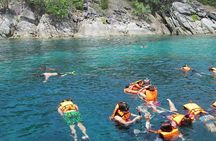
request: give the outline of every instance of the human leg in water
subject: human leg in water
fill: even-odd
[[[173,102],[169,99],[167,99],[170,109],[170,111],[174,112],[178,111],[177,110]]]
[[[81,123],[79,122],[77,125],[80,129],[84,135],[85,140],[89,140],[89,136],[87,135],[85,126]]]
[[[72,138],[73,136],[74,141],[78,141],[77,134],[76,135],[75,125],[70,125],[71,132]]]

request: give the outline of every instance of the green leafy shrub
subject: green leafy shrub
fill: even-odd
[[[27,3],[28,4],[40,13],[42,14],[47,13],[51,15],[61,19],[66,17],[68,15],[70,8],[74,8],[78,10],[83,10],[83,0],[25,0]]]
[[[143,14],[148,13],[152,12],[151,11],[149,5],[144,6],[143,2],[138,2],[138,0],[136,0],[132,2],[132,5],[134,9],[133,12],[133,14],[140,16]]]
[[[199,16],[194,14],[194,15],[191,16],[191,17],[193,21],[194,22],[198,20],[199,20]]]
[[[103,10],[108,9],[109,1],[107,0],[101,0],[100,3],[100,5]]]
[[[216,0],[197,0],[200,2],[206,5],[208,5],[216,7]]]

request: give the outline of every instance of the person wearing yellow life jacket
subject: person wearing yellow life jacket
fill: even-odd
[[[168,120],[170,120],[171,123],[173,127],[177,128],[179,126],[188,126],[192,124],[193,120],[193,118],[191,118],[189,114],[184,114],[186,115],[178,113],[177,114],[177,110],[173,102],[169,99],[167,99],[170,109],[168,112],[170,113],[168,114],[170,115],[166,116]]]
[[[124,125],[126,127],[132,124],[133,123],[134,123],[142,118],[140,115],[136,115],[132,113],[129,111],[129,107],[127,103],[125,102],[118,102],[118,103],[115,108],[111,116],[110,115],[110,120],[114,120],[115,121],[121,125]],[[131,120],[131,116],[135,116],[135,118]]]
[[[216,100],[212,105],[215,109],[216,107]]]
[[[161,125],[159,130],[156,130],[148,129],[148,131],[154,133],[159,134],[159,138],[163,140],[164,141],[172,141],[177,139],[181,137],[182,138],[183,138],[182,135],[178,129],[179,128],[174,128],[171,124],[170,122],[163,122]]]
[[[89,140],[89,138],[87,134],[85,126],[80,122],[82,122],[80,113],[78,109],[78,106],[72,102],[72,99],[68,99],[64,100],[59,104],[58,109],[58,113],[62,116],[65,121],[69,126],[71,130],[72,138],[73,136],[74,141],[78,141],[77,134],[75,129],[75,125],[77,125],[80,129],[84,135],[82,138],[82,139]]]
[[[183,106],[186,111],[187,109],[187,113],[192,117],[196,118],[196,117],[201,115],[202,114],[207,114],[207,112],[202,108],[195,103],[191,102],[189,103],[183,105]]]

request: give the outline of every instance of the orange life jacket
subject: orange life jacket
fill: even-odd
[[[180,124],[182,120],[185,116],[186,115],[178,114],[174,114],[170,116],[172,117],[171,120],[175,122],[176,122],[177,125],[181,125]]]
[[[61,102],[60,105],[60,109],[61,109],[63,113],[73,110],[77,110],[75,105],[74,105],[72,101],[63,101],[65,102]]]
[[[178,138],[180,134],[179,130],[176,128],[172,128],[174,129],[170,132],[164,132],[160,130],[160,133],[165,141],[167,141],[174,140]]]
[[[152,91],[148,90],[146,90],[146,98],[145,99],[147,102],[152,101],[157,101],[157,90]]]
[[[182,106],[190,112],[188,113],[195,115],[195,116],[201,113],[206,113],[202,108],[195,103],[189,103]]]
[[[116,115],[118,115],[125,121],[129,121],[130,119],[131,114],[128,110],[128,112],[123,112],[118,109]]]

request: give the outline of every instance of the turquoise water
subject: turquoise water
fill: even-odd
[[[149,78],[158,87],[159,95],[159,100],[162,107],[168,108],[166,98],[172,99],[179,111],[183,113],[182,105],[191,100],[197,103],[206,109],[210,109],[210,104],[216,100],[216,78],[211,77],[211,75],[208,71],[208,66],[216,66],[216,40],[215,36],[197,37],[122,37],[106,39],[82,39],[60,40],[1,40],[0,49],[0,106],[1,110],[0,117],[0,141],[67,141],[72,140],[69,129],[57,112],[58,103],[65,98],[73,97],[74,101],[79,107],[83,119],[89,135],[92,141],[151,141],[155,139],[156,135],[150,134],[144,134],[134,135],[133,129],[143,130],[144,126],[144,120],[132,126],[128,130],[116,128],[115,124],[108,119],[118,101],[125,101],[129,103],[131,111],[136,113],[135,108],[143,102],[133,96],[122,93],[124,86],[133,81],[144,78]],[[198,121],[189,128],[180,128],[186,140],[195,141],[212,141],[216,140],[216,135],[210,132]],[[34,75],[42,72],[37,69],[42,64],[46,64],[48,67],[57,68],[59,72],[65,72],[76,71],[77,75],[73,76],[57,77],[51,77],[47,83],[43,83],[43,78]],[[185,75],[175,69],[185,64],[186,63],[197,71]],[[156,115],[153,119],[153,128],[157,129],[161,121]]]

